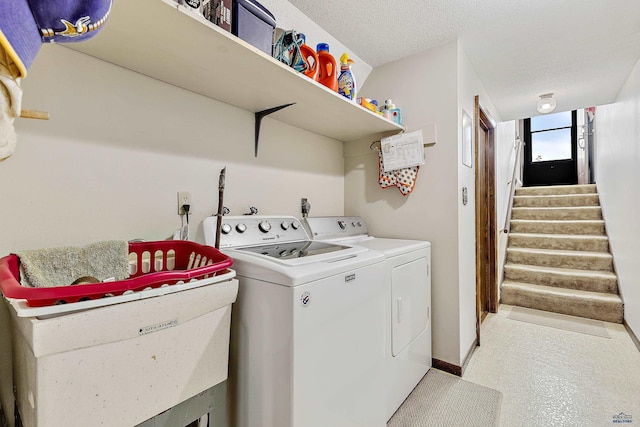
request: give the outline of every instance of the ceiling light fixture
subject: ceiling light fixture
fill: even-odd
[[[546,114],[551,112],[555,110],[556,106],[556,101],[553,97],[553,93],[546,94],[540,95],[540,99],[537,103],[537,111],[541,113]]]

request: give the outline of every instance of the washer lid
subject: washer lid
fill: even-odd
[[[238,249],[243,251],[252,252],[266,256],[283,260],[317,256],[323,254],[328,254],[339,251],[351,249],[347,246],[328,243],[311,241],[302,241],[300,242],[295,242],[257,246]]]
[[[319,242],[310,242],[313,254],[309,253],[302,257],[289,255],[279,256],[272,256],[281,252],[289,251],[296,248],[288,243],[264,246],[268,253],[257,251],[258,247],[237,248],[222,250],[234,260],[233,268],[237,273],[238,277],[246,277],[286,286],[295,286],[344,274],[350,274],[359,269],[375,265],[382,266],[385,257],[382,253],[361,247],[351,247]]]
[[[390,257],[430,247],[431,245],[429,241],[411,240],[399,239],[377,238],[370,238],[372,239],[362,240],[353,244],[384,253],[386,257]]]

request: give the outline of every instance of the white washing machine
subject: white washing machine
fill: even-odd
[[[386,379],[384,375],[385,353],[384,319],[380,314],[385,308],[385,286],[378,278],[384,275],[384,255],[366,248],[312,241],[298,220],[293,217],[255,216],[223,216],[220,249],[233,258],[239,285],[238,295],[232,319],[230,373],[230,394],[233,425],[243,427],[385,427],[387,419],[384,413]],[[213,245],[217,218],[211,217],[204,221],[205,243]]]
[[[369,237],[367,225],[361,217],[340,217],[309,217],[304,220],[305,226],[314,240],[349,245],[355,245],[381,252],[385,255],[386,301],[385,305],[386,391],[385,417],[389,420],[432,365],[431,340],[431,269],[430,262],[431,246],[429,241],[422,241]]]

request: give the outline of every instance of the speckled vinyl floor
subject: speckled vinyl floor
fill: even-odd
[[[463,375],[464,379],[501,391],[503,396],[500,420],[500,427],[577,426],[583,427],[620,426],[640,426],[640,354],[622,324],[605,323],[611,339],[532,324],[507,318],[512,306],[501,305],[497,314],[489,314],[481,325],[481,346],[476,349]]]

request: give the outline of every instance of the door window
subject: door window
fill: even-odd
[[[531,118],[531,159],[532,163],[561,160],[572,160],[572,116],[571,111],[541,116]]]

